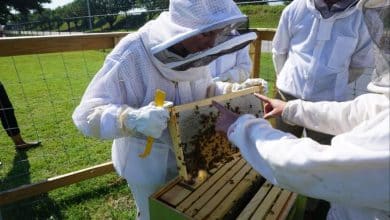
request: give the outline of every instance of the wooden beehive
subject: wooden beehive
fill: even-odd
[[[214,125],[218,115],[218,110],[212,104],[213,99],[233,111],[240,114],[249,113],[261,117],[262,111],[261,101],[252,94],[256,92],[260,92],[260,87],[256,86],[236,92],[214,97],[191,103],[171,108],[171,115],[169,124],[169,128],[173,144],[175,151],[179,174],[189,185],[198,184],[205,179],[210,174],[212,170],[217,168],[233,159],[232,155],[238,152],[237,148],[233,147],[224,134],[215,131]]]
[[[150,197],[150,213],[151,219],[197,219],[201,220],[206,219],[240,219],[244,220],[249,219],[257,220],[266,219],[285,219],[287,216],[296,198],[296,194],[276,187],[269,183],[263,178],[238,154],[233,156],[232,160],[215,170],[206,181],[198,185],[189,185],[184,181],[182,177],[178,177]]]

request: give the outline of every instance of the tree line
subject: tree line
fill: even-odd
[[[169,4],[169,0],[76,0],[66,5],[53,9],[42,8],[44,3],[49,3],[51,0],[2,0],[6,3],[0,5],[0,24],[6,24],[8,29],[37,30],[70,31],[102,31],[104,26],[104,30],[125,29],[135,29],[141,26],[147,21],[154,18],[162,11],[168,9]],[[259,2],[253,0],[236,0],[237,3],[242,3]]]

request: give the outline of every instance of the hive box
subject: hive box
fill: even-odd
[[[168,219],[172,220],[187,219],[195,219],[200,220],[207,219],[239,219],[244,220],[251,219],[255,220],[268,219],[286,219],[296,199],[297,195],[272,185],[263,178],[244,160],[238,155],[232,155],[233,159],[220,167],[210,174],[209,178],[200,184],[196,185],[189,185],[180,177],[178,177],[166,185],[152,196],[149,200],[150,204],[150,215],[152,220]]]
[[[151,219],[257,219],[285,219],[296,198],[296,194],[276,187],[269,183],[244,160],[239,153],[237,148],[231,145],[224,135],[215,132],[214,126],[218,113],[217,109],[211,105],[213,99],[235,112],[240,114],[249,113],[261,117],[263,114],[261,101],[252,94],[261,91],[261,87],[253,87],[240,91],[171,108],[171,115],[169,126],[176,155],[177,163],[180,175],[162,188],[149,198]]]

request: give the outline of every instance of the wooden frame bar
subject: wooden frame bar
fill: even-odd
[[[63,35],[55,36],[24,37],[10,37],[0,38],[0,56],[10,56],[23,55],[36,54],[57,52],[76,51],[86,50],[109,49],[114,47],[118,43],[120,39],[128,34],[127,32],[115,32],[111,33],[83,34],[76,35],[62,36]]]
[[[4,191],[0,193],[0,205],[2,205],[10,203],[33,196],[43,193],[65,186],[82,181],[99,176],[110,173],[114,170],[112,162],[108,162],[102,164],[84,169],[66,174],[48,179],[37,183],[26,185],[21,186],[10,190]]]

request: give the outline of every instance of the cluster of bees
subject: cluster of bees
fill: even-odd
[[[218,115],[218,111],[211,111],[207,113],[201,113],[197,105],[193,112],[193,117],[198,119],[200,126],[196,128],[198,130],[187,143],[184,143],[184,146],[193,146],[189,152],[185,155],[186,159],[187,171],[190,177],[188,182],[195,181],[204,181],[212,170],[217,168],[233,159],[232,155],[238,153],[238,148],[234,147],[228,140],[225,134],[215,131],[215,125]],[[240,115],[239,107],[232,108],[229,103],[224,106]]]

